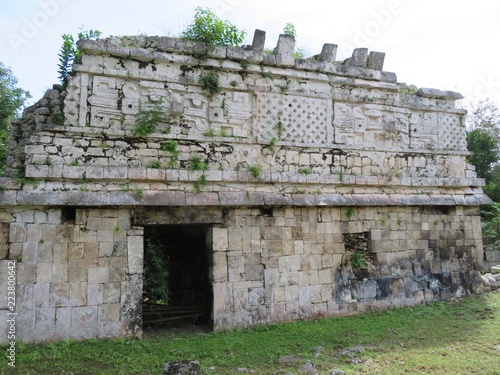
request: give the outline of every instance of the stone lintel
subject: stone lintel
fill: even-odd
[[[134,225],[146,225],[155,224],[159,225],[176,224],[220,224],[224,222],[224,213],[220,208],[214,207],[207,207],[200,209],[197,207],[171,207],[167,210],[163,207],[138,207],[134,209],[133,220]]]

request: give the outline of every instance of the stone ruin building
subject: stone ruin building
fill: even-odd
[[[483,260],[479,205],[490,203],[472,166],[467,163],[464,111],[455,108],[456,92],[410,87],[397,81],[395,73],[383,71],[384,53],[355,49],[348,60],[336,61],[337,45],[325,44],[320,54],[308,59],[294,59],[294,37],[281,34],[273,55],[264,53],[265,32],[256,30],[252,46],[209,48],[202,43],[163,37],[118,37],[82,41],[78,47],[84,54],[64,88],[56,85],[14,125],[7,177],[0,179],[0,250],[2,286],[6,283],[7,261],[17,261],[17,338],[27,342],[143,335],[143,285],[149,281],[143,267],[148,240],[160,241],[168,258],[176,260],[169,269],[173,304],[192,306],[200,304],[213,330],[340,315],[418,304],[477,292]],[[6,330],[7,299],[0,305],[2,330]]]

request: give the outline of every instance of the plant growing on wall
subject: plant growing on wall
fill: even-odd
[[[345,209],[345,214],[348,219],[350,219],[356,215],[356,209],[354,207],[350,207],[350,206]]]
[[[206,176],[204,172],[203,172],[201,176],[194,182],[194,187],[195,193],[200,193],[202,188],[207,185]]]
[[[146,136],[154,132],[157,126],[161,123],[166,123],[169,118],[165,113],[164,108],[161,103],[152,105],[145,108],[141,108],[137,117],[137,123],[133,131],[134,135]],[[167,133],[169,130],[167,128]]]
[[[241,44],[247,32],[238,29],[237,27],[227,20],[221,20],[213,11],[208,8],[197,7],[195,10],[195,15],[193,21],[181,34],[181,38],[191,40],[203,42],[212,45],[229,45],[236,46]]]
[[[221,89],[221,87],[219,83],[219,77],[217,72],[213,69],[210,69],[212,70],[206,72],[202,72],[199,77],[199,83],[201,83],[202,87],[202,89],[207,91],[210,95],[211,96],[220,93]]]
[[[359,251],[357,251],[352,253],[350,259],[352,268],[364,268],[366,267],[366,263],[364,259],[364,255],[363,252]]]
[[[263,168],[259,165],[252,165],[254,166],[249,166],[248,169],[250,172],[253,178],[258,179],[260,176],[262,169]]]
[[[147,298],[149,298],[150,302],[168,304],[168,259],[161,245],[150,240],[147,240],[145,248],[144,265],[144,274],[143,278],[144,286],[144,293]]]
[[[178,143],[177,141],[173,139],[169,139],[166,143],[162,144],[161,149],[163,151],[168,152],[175,156],[179,155],[180,152],[178,148]]]
[[[189,169],[193,171],[201,171],[208,170],[208,165],[206,162],[202,161],[200,157],[196,155],[191,158],[189,166]]]
[[[82,40],[89,39],[97,39],[102,35],[101,31],[95,30],[91,30],[87,31],[82,31],[79,33],[76,42],[72,35],[68,34],[63,34],[62,36],[63,42],[59,54],[58,72],[60,81],[63,86],[67,86],[67,76],[71,73],[73,65],[81,63],[82,56],[82,52],[78,50],[77,43]]]

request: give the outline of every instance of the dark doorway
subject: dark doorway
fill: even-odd
[[[176,327],[187,324],[211,325],[211,313],[213,294],[210,280],[211,258],[211,227],[204,225],[159,225],[157,226],[145,226],[144,237],[144,280],[143,329],[154,328]]]

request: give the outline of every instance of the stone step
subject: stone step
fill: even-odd
[[[500,274],[500,265],[495,265],[497,266],[493,266],[490,268],[490,272],[493,274]]]

